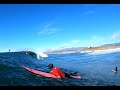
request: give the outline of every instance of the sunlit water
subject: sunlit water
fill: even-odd
[[[89,54],[85,53],[79,54],[81,53],[67,54],[61,54],[47,55],[50,57],[45,58],[42,60],[35,58],[22,52],[13,52],[9,53],[0,53],[0,86],[120,86],[120,63],[120,52],[107,53],[101,54]],[[48,65],[48,64],[52,63],[57,67],[61,68],[64,71],[68,73],[75,72],[77,72],[78,75],[82,76],[83,79],[71,79],[73,78],[59,79],[47,78],[40,76],[34,75],[20,67],[22,65],[35,69],[47,72],[49,72]],[[114,67],[117,66],[118,68],[118,69],[117,73],[111,71],[116,68]]]

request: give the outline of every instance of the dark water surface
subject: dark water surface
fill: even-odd
[[[103,54],[82,54],[78,53],[70,54],[60,54],[48,55],[49,57],[42,60],[40,60],[36,58],[34,58],[22,52],[12,52],[10,53],[0,53],[0,86],[120,86],[120,63],[120,52],[109,53]],[[46,66],[51,63],[52,63],[57,67],[61,68],[64,71],[69,73],[74,72],[78,72],[76,73],[84,78],[82,79],[71,79],[73,78],[59,79],[47,78],[35,75],[32,74],[21,68],[20,65],[23,65],[28,67],[31,68],[47,72],[49,71],[48,67]],[[112,72],[112,69],[116,69],[115,68],[116,65],[118,68],[118,72],[116,73]]]

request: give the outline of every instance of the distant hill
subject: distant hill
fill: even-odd
[[[60,49],[63,50],[71,51],[72,50],[76,51],[79,50],[77,51],[82,50],[87,47],[71,47],[73,48],[70,48]]]
[[[109,46],[120,46],[120,43],[115,43],[113,44],[109,44],[101,45],[102,47],[106,46],[104,47]]]
[[[50,54],[58,54],[71,53],[77,53],[82,51],[83,50],[100,50],[113,48],[120,47],[120,43],[115,43],[113,44],[105,44],[98,47],[75,47],[62,49],[58,50],[53,50],[55,51],[50,50],[43,53]]]
[[[43,53],[50,54],[59,54],[70,53],[74,53],[82,51],[85,47],[71,47],[73,48],[68,48],[57,50],[51,51],[53,50],[45,52]]]

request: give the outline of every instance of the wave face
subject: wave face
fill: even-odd
[[[47,58],[48,56],[48,55],[40,52],[30,51],[22,51],[26,53],[26,54],[38,59],[42,59],[43,61],[43,58]]]
[[[120,52],[115,52],[111,53],[94,55],[86,54],[80,54],[76,53],[70,54],[49,54],[49,57],[45,58],[43,59],[45,60],[40,60],[35,57],[33,52],[33,57],[30,57],[32,56],[25,53],[27,52],[11,52],[9,53],[0,53],[0,86],[120,86],[120,74],[119,70],[120,64]],[[51,78],[47,78],[40,76],[34,75],[20,67],[22,65],[26,66],[27,67],[43,71],[48,72],[49,72],[48,65],[48,64],[52,63],[57,67],[61,68],[64,71],[68,73],[74,72],[78,72],[76,73],[84,78],[82,79],[59,79],[61,80]],[[116,68],[114,67],[117,66],[118,68],[118,72],[115,73],[111,71]]]

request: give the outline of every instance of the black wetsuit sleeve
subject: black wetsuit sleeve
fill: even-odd
[[[65,77],[69,77],[70,79],[70,75],[64,72],[65,76]]]

